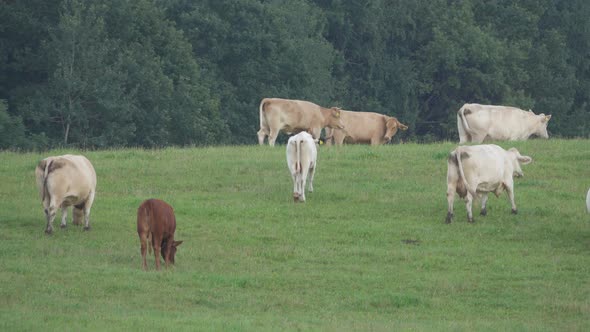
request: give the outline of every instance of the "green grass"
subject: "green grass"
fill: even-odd
[[[34,167],[43,156],[77,152],[61,150],[42,154],[0,152],[0,330],[5,331],[28,330],[350,330],[535,330],[590,330],[590,215],[585,212],[584,199],[590,183],[590,140],[536,140],[499,144],[506,148],[514,146],[535,161],[523,167],[525,178],[516,179],[515,192],[519,215],[511,215],[507,196],[490,197],[487,217],[480,217],[474,208],[475,224],[467,224],[463,201],[455,200],[455,222],[446,226],[446,157],[456,144],[321,147],[315,184],[304,205],[292,203],[292,184],[286,165],[284,147],[253,146],[150,150],[131,149],[84,152],[97,169],[98,189],[91,215],[91,232],[70,224],[63,230],[56,219],[54,236],[44,235],[45,222],[34,179]],[[174,269],[155,272],[153,256],[149,257],[150,272],[142,271],[135,221],[137,207],[145,198],[162,198],[175,208],[178,224],[175,238],[184,241],[178,252]]]

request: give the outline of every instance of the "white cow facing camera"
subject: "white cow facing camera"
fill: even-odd
[[[317,164],[317,153],[316,142],[310,134],[306,132],[300,132],[300,133],[289,138],[286,150],[286,155],[288,167],[294,184],[293,195],[294,202],[305,202],[305,192],[304,187],[306,183],[308,175],[310,176],[308,190],[313,193],[313,180],[315,171]]]

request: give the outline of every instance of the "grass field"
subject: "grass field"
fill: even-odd
[[[70,223],[62,230],[57,219],[53,236],[44,235],[45,222],[33,175],[37,162],[46,156],[80,151],[52,151],[44,154],[0,152],[0,331],[35,330],[256,330],[442,330],[465,331],[479,330],[590,331],[590,215],[585,212],[585,195],[590,185],[590,140],[552,140],[500,143],[505,149],[514,146],[535,161],[522,167],[526,177],[514,180],[518,215],[511,215],[507,196],[490,197],[487,216],[482,218],[474,208],[475,224],[467,224],[464,202],[455,201],[455,221],[446,225],[446,157],[456,144],[320,147],[314,193],[308,193],[305,205],[292,203],[292,183],[287,170],[284,147],[253,146],[150,150],[130,149],[84,152],[97,170],[98,186],[89,233]],[[161,198],[174,206],[178,224],[175,238],[184,241],[177,254],[174,269],[155,272],[153,256],[149,256],[150,272],[142,271],[135,217],[138,205],[146,198]]]

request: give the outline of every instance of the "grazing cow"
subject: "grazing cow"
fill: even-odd
[[[313,192],[313,180],[315,171],[317,164],[317,153],[316,142],[310,134],[306,132],[300,132],[300,133],[289,138],[286,151],[287,162],[294,184],[293,196],[294,202],[305,202],[305,193],[304,186],[305,186],[308,174],[309,174],[310,179],[308,188],[310,192]]]
[[[272,98],[266,98],[261,101],[259,109],[260,113],[260,130],[257,132],[259,144],[263,145],[265,137],[268,136],[268,142],[270,146],[274,146],[279,130],[288,134],[297,133],[303,131],[309,131],[314,139],[319,139],[322,128],[326,127],[333,128],[344,128],[340,116],[341,112],[339,108],[335,107],[328,109],[307,101]]]
[[[465,199],[469,222],[473,222],[472,205],[473,199],[477,197],[478,193],[482,195],[481,208],[481,215],[487,215],[486,205],[488,197],[488,193],[492,192],[497,196],[505,189],[512,204],[512,213],[516,215],[517,211],[514,198],[513,175],[519,177],[523,175],[521,164],[528,164],[532,162],[532,157],[522,156],[517,149],[512,148],[507,151],[496,145],[476,145],[474,146],[460,146],[450,153],[448,160],[447,183],[447,190],[448,210],[446,222],[451,223],[453,216],[453,205],[455,192]]]
[[[341,117],[345,130],[326,128],[326,140],[328,145],[333,140],[336,145],[342,145],[343,142],[350,143],[369,143],[372,145],[384,144],[390,142],[393,136],[397,133],[398,129],[404,131],[409,128],[397,120],[397,118],[381,114],[370,112],[354,112],[341,110]]]
[[[531,111],[525,111],[515,107],[484,105],[475,104],[465,104],[457,111],[457,123],[460,140],[460,144],[467,142],[481,143],[485,140],[525,140],[534,135],[544,138],[548,138],[547,126],[552,115],[539,114],[538,116]]]
[[[83,156],[79,155],[64,155],[45,158],[40,161],[35,170],[36,182],[42,202],[47,222],[45,233],[50,234],[53,232],[53,224],[58,208],[62,211],[61,227],[66,228],[67,210],[69,206],[73,206],[73,224],[80,225],[83,216],[85,225],[84,230],[90,230],[89,219],[89,215],[95,196],[97,179],[95,171],[89,160]]]
[[[154,251],[156,264],[156,269],[160,270],[160,254],[164,258],[167,269],[170,263],[174,264],[177,247],[184,241],[175,241],[174,236],[176,225],[176,221],[173,209],[170,205],[161,200],[155,199],[148,199],[143,202],[138,209],[137,216],[137,231],[140,239],[143,268],[147,270],[146,254],[148,249]]]

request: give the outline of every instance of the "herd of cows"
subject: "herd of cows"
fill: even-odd
[[[514,198],[514,176],[523,176],[521,166],[533,162],[531,157],[521,155],[515,147],[507,150],[492,144],[478,144],[488,140],[523,140],[533,135],[548,139],[547,125],[551,115],[538,114],[512,107],[471,104],[466,104],[457,111],[457,121],[460,144],[471,142],[479,145],[461,145],[450,153],[447,162],[447,194],[448,208],[446,223],[452,222],[455,193],[465,200],[468,222],[473,222],[472,203],[475,198],[481,196],[481,215],[487,215],[486,205],[489,192],[497,196],[505,189],[511,202],[512,213],[518,213]],[[396,118],[376,113],[346,111],[336,107],[326,108],[307,101],[272,98],[264,98],[260,104],[260,129],[257,134],[261,146],[267,136],[269,145],[274,146],[278,133],[296,134],[290,137],[286,146],[287,163],[294,184],[293,195],[294,202],[305,202],[305,186],[309,177],[308,190],[313,192],[313,181],[317,163],[317,146],[323,128],[327,144],[360,143],[375,145],[389,143],[398,130],[407,130],[407,126],[399,122]],[[88,231],[90,210],[94,201],[97,181],[95,170],[88,159],[79,155],[65,155],[45,158],[38,163],[35,172],[37,185],[42,202],[47,223],[45,232],[51,235],[57,210],[61,209],[61,228],[66,227],[67,211],[69,206],[73,206],[73,223],[78,225],[84,222],[84,229]],[[147,270],[146,251],[153,249],[156,259],[156,269],[160,268],[160,254],[168,267],[174,260],[176,249],[183,241],[174,241],[176,223],[173,208],[165,202],[155,199],[149,199],[141,203],[137,213],[137,231],[140,239],[143,268]],[[590,189],[586,203],[590,213]]]

